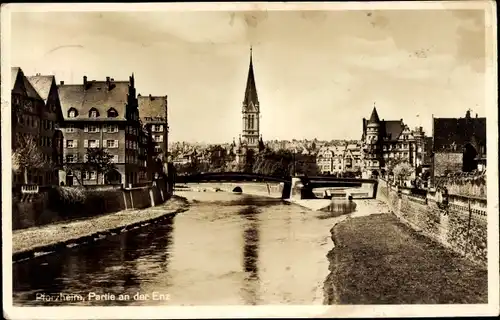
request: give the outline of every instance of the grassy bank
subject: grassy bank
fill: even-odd
[[[335,247],[328,255],[330,262],[330,274],[325,282],[325,303],[330,304],[436,304],[459,303],[487,303],[487,271],[478,267],[449,250],[422,236],[403,224],[393,214],[386,213],[345,220],[335,225],[331,231]]]
[[[148,222],[153,222],[157,219],[187,210],[188,206],[187,202],[184,198],[174,196],[164,204],[159,206],[136,210],[127,210],[82,220],[48,225],[19,230],[15,230],[12,235],[12,240],[13,260],[16,261],[32,255],[36,252],[45,251],[52,251],[60,247],[64,247],[73,244],[90,241],[96,238],[102,237],[111,232],[116,233],[125,228],[135,227]]]

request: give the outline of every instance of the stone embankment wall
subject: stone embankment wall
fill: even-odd
[[[451,175],[444,177],[436,177],[435,182],[436,188],[441,188],[445,187],[448,189],[448,193],[457,195],[472,196],[470,197],[482,198],[487,199],[486,186],[486,172],[476,173],[471,174],[467,173],[459,173]]]
[[[85,218],[107,213],[115,212],[127,209],[141,209],[162,204],[170,197],[166,182],[162,180],[157,180],[150,185],[141,187],[128,189],[115,187],[97,186],[94,188],[80,189],[80,192],[76,192],[75,187],[58,187],[47,191],[21,198],[16,196],[12,200],[12,226],[13,230],[38,226],[60,221],[79,218]],[[61,195],[64,193],[71,194],[71,197]]]
[[[430,192],[419,192],[406,188],[391,186],[385,180],[380,180],[377,198],[387,203],[394,214],[418,231],[450,248],[483,266],[487,266],[487,200],[469,196],[448,194],[448,198],[439,191]]]

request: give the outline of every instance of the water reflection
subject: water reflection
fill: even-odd
[[[101,241],[68,249],[60,252],[13,264],[13,281],[14,301],[16,305],[60,305],[65,304],[117,305],[118,301],[50,302],[36,301],[36,293],[55,294],[63,293],[80,294],[86,296],[91,292],[98,294],[135,294],[141,280],[167,271],[168,261],[168,248],[171,244],[171,233],[173,229],[172,219],[150,226],[109,237]],[[154,263],[155,268],[147,268]]]
[[[246,304],[253,305],[257,304],[259,299],[258,295],[259,285],[259,270],[258,266],[259,256],[259,223],[258,216],[259,210],[256,206],[252,206],[246,207],[239,211],[239,215],[244,218],[243,227],[244,228],[243,235],[244,240],[243,249],[243,266],[245,274],[244,284],[242,287],[242,297]]]
[[[338,200],[333,200],[329,206],[320,210],[321,213],[318,216],[319,219],[327,219],[337,217],[346,214],[351,213],[355,211],[357,206],[355,202],[351,200],[340,199]]]

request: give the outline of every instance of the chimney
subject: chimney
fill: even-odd
[[[478,118],[478,114],[476,112],[476,118]]]
[[[470,118],[470,110],[467,110],[466,114],[466,118]]]
[[[106,85],[107,83],[108,90],[112,90],[114,87],[113,79],[109,78],[111,77],[106,77]]]
[[[87,76],[83,76],[83,83],[85,88],[87,88]]]
[[[64,85],[64,81],[60,81],[60,85]]]
[[[139,97],[142,95],[139,93],[138,96]]]

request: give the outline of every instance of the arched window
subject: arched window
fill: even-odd
[[[68,117],[70,118],[74,118],[78,116],[78,111],[74,108],[70,108],[68,111]]]
[[[91,118],[95,118],[99,117],[99,113],[97,109],[95,108],[91,108],[89,111],[89,117]]]
[[[107,114],[108,117],[110,118],[114,118],[118,116],[118,112],[113,108],[109,108],[111,109],[108,109]]]

